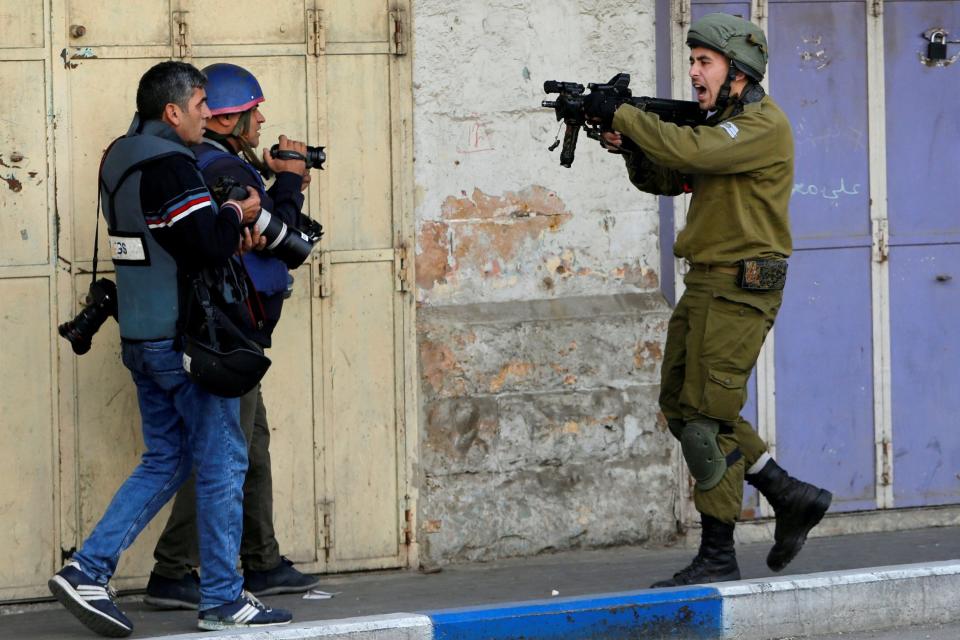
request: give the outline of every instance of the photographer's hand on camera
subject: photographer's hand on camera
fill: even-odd
[[[241,225],[249,225],[256,221],[261,209],[260,197],[258,192],[252,186],[246,186],[248,197],[243,200],[229,200],[224,204],[232,203],[239,207],[242,214],[241,221]]]
[[[302,176],[306,176],[308,172],[305,160],[283,159],[274,158],[269,149],[264,149],[263,154],[263,158],[266,165],[276,174],[283,172],[287,172]],[[278,148],[281,151],[292,151],[298,153],[301,157],[305,158],[307,153],[307,145],[299,141],[291,140],[284,135],[279,135]]]
[[[266,246],[267,242],[267,238],[261,234],[258,226],[254,224],[249,226],[244,226],[241,231],[240,245],[237,252],[241,255],[250,251],[262,251]]]

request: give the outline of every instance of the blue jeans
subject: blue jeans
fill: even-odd
[[[222,398],[203,391],[191,381],[182,366],[182,354],[174,349],[172,339],[153,342],[123,342],[122,361],[131,372],[137,388],[145,450],[140,463],[117,492],[100,521],[74,557],[83,572],[104,585],[115,572],[120,555],[175,493],[195,466],[196,477],[197,518],[201,567],[201,610],[232,602],[240,596],[243,581],[236,567],[242,529],[242,490],[247,464],[247,448],[239,422],[239,399]]]

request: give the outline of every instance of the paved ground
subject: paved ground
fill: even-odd
[[[617,548],[597,551],[569,552],[527,559],[449,567],[439,573],[428,575],[406,571],[378,572],[332,576],[321,587],[338,594],[333,600],[305,600],[298,596],[274,596],[264,599],[271,605],[292,609],[298,622],[397,612],[410,612],[511,601],[549,598],[555,589],[563,597],[638,589],[674,572],[689,561],[695,552],[688,549],[651,549]],[[787,571],[795,574],[960,559],[960,526],[887,533],[853,535],[812,539]],[[56,604],[41,604],[28,607],[6,607],[0,608],[0,639],[41,640],[69,637],[95,637]],[[145,606],[135,594],[124,598],[122,606],[136,626],[133,638],[186,633],[195,630],[195,612],[156,612]],[[756,543],[737,547],[743,578],[773,576],[763,562],[770,544]],[[904,640],[912,636],[897,635]]]
[[[936,625],[909,627],[884,631],[845,633],[810,637],[803,640],[957,640],[960,636],[960,624],[953,625]]]

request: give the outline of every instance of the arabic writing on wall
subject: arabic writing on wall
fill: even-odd
[[[821,198],[829,200],[836,201],[845,196],[854,196],[860,194],[860,183],[854,183],[851,188],[847,186],[844,178],[840,178],[839,184],[836,188],[829,186],[801,183],[795,183],[792,191],[792,195]]]

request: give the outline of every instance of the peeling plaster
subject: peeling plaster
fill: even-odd
[[[509,380],[523,379],[529,375],[533,369],[533,364],[529,362],[519,362],[513,361],[503,366],[497,376],[490,382],[489,389],[490,393],[495,393],[501,390],[507,382]]]
[[[12,174],[8,175],[10,176],[4,178],[0,178],[7,183],[9,189],[15,193],[21,192],[22,188],[22,183]]]
[[[637,344],[634,353],[634,365],[636,369],[658,369],[663,357],[663,351],[660,343],[656,341],[646,340]]]
[[[497,278],[506,274],[522,249],[530,242],[538,239],[546,232],[554,233],[572,217],[556,194],[543,187],[534,185],[517,192],[507,192],[501,196],[489,195],[476,188],[470,197],[449,196],[442,205],[441,221],[421,223],[418,241],[417,266],[418,286],[429,290],[439,283],[447,283],[456,279],[461,272],[480,274],[486,278]]]
[[[420,340],[420,354],[421,376],[432,388],[433,392],[439,396],[450,395],[458,395],[463,393],[463,380],[456,381],[455,376],[463,376],[463,371],[450,347],[428,340]]]

